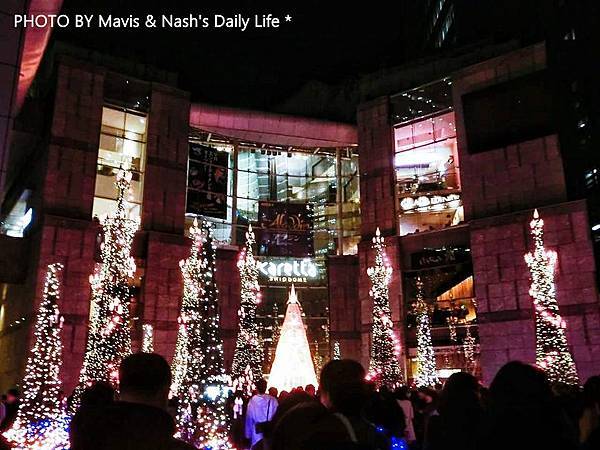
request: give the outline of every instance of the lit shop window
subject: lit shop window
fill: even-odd
[[[23,237],[25,230],[31,223],[33,219],[33,209],[28,206],[28,202],[30,195],[30,190],[25,190],[1,223],[0,221],[0,234],[4,234],[13,237]]]
[[[132,172],[132,180],[130,194],[128,202],[131,217],[140,217],[143,191],[143,177],[145,161],[145,156],[147,121],[146,115],[134,112],[107,107],[103,107],[102,124],[98,156],[93,215],[102,218],[112,211],[116,203],[117,191],[114,185],[119,168],[130,168]]]
[[[397,127],[394,132],[396,149],[395,163],[400,221],[400,235],[436,230],[455,225],[463,221],[463,211],[461,199],[454,112],[449,112]]]

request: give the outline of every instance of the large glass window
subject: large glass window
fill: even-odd
[[[310,255],[319,256],[338,253],[355,253],[358,240],[360,222],[357,157],[350,149],[311,152],[272,150],[244,145],[237,148],[237,163],[232,145],[203,142],[195,145],[214,148],[213,152],[227,151],[229,155],[227,162],[227,213],[206,207],[209,202],[193,202],[197,196],[216,198],[225,192],[210,189],[203,194],[193,192],[207,190],[202,186],[193,186],[195,177],[192,172],[206,175],[226,167],[222,162],[218,164],[195,159],[191,150],[188,183],[188,214],[201,215],[217,223],[216,237],[227,242],[232,232],[231,226],[235,221],[237,242],[242,242],[248,223],[256,227],[260,252],[264,255]],[[200,177],[211,180],[210,176]],[[338,183],[342,189],[338,193]]]
[[[116,176],[120,168],[130,168],[133,173],[130,194],[128,200],[131,217],[140,217],[143,191],[143,178],[145,162],[145,156],[147,121],[146,115],[141,113],[107,106],[103,108],[102,123],[98,156],[93,215],[99,217],[104,217],[114,208],[117,196],[117,191],[115,187]]]
[[[444,110],[441,100],[446,97],[438,92],[443,88],[439,87],[433,90],[436,107],[430,105],[435,102],[425,97],[427,89],[419,89],[420,94],[415,93],[403,96],[403,102],[398,103],[396,107],[402,104],[410,108],[409,112],[395,116],[399,118],[413,116],[415,104],[423,103],[430,106],[425,112],[427,117],[400,124],[394,128],[395,148],[395,156],[394,160],[397,185],[400,235],[436,230],[455,225],[463,221],[463,212],[461,198],[455,122],[455,114],[448,104]],[[441,87],[450,86],[445,81]]]
[[[472,268],[469,249],[457,247],[443,247],[445,248],[427,249],[411,255],[411,265],[413,269],[405,271],[403,279],[404,296],[406,303],[407,344],[411,358],[410,372],[414,374],[418,370],[416,358],[417,336],[417,310],[416,303],[419,298],[424,300],[428,307],[433,344],[440,378],[445,378],[454,371],[465,370],[478,375],[477,341],[478,335],[476,299],[474,293]],[[473,359],[466,356],[464,347],[473,337],[474,352]]]

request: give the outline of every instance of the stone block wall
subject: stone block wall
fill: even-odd
[[[481,343],[481,363],[484,381],[489,383],[498,369],[506,362],[516,359],[534,363],[535,359],[535,330],[531,296],[529,294],[530,274],[523,256],[534,247],[529,231],[532,210],[479,220],[471,222],[471,244],[474,272],[475,290],[478,306],[479,331]],[[585,205],[583,201],[556,205],[539,209],[540,214],[545,223],[545,245],[559,254],[555,281],[561,314],[567,322],[568,339],[582,379],[597,373],[600,366],[600,305],[595,280],[595,267]]]
[[[395,234],[397,226],[395,192],[394,152],[393,135],[390,120],[389,102],[387,96],[359,106],[357,116],[359,139],[359,159],[361,210],[361,233],[363,237],[373,236],[378,226],[384,234]]]
[[[335,341],[339,342],[342,357],[362,360],[361,349],[361,308],[358,290],[359,270],[358,257],[351,255],[345,256],[329,256],[328,261],[328,279],[330,334],[330,343],[332,347]]]

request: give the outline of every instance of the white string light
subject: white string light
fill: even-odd
[[[59,374],[62,363],[62,344],[60,335],[63,322],[57,303],[60,296],[60,284],[58,275],[63,266],[57,263],[47,267],[43,298],[38,311],[35,324],[33,345],[30,350],[23,382],[23,399],[12,427],[4,433],[4,437],[17,449],[55,450],[69,448],[68,420],[60,398],[60,381]]]
[[[121,360],[131,353],[131,339],[129,317],[129,307],[132,293],[130,283],[136,271],[134,259],[131,255],[131,247],[134,236],[139,227],[139,218],[130,218],[126,199],[130,189],[132,174],[130,170],[119,169],[115,183],[118,193],[116,208],[102,221],[103,233],[103,242],[101,246],[101,262],[97,267],[95,273],[90,278],[92,293],[89,330],[83,365],[80,373],[79,384],[76,390],[72,407],[76,409],[82,391],[94,382],[107,381],[118,387],[118,370]]]
[[[367,273],[371,280],[372,286],[369,293],[373,300],[372,342],[371,346],[369,371],[367,379],[376,383],[378,387],[383,385],[392,388],[402,383],[402,376],[399,363],[401,344],[393,328],[389,298],[389,283],[391,279],[393,269],[390,265],[385,252],[384,240],[377,227],[376,235],[373,239],[373,247],[375,251],[375,265],[368,268]]]
[[[182,340],[186,348],[182,353],[186,360],[178,391],[179,406],[176,420],[178,437],[200,449],[221,450],[232,449],[228,436],[229,427],[225,410],[225,405],[229,391],[230,378],[226,376],[223,363],[223,347],[220,332],[218,297],[215,274],[216,250],[212,233],[212,227],[204,221],[201,228],[195,219],[190,231],[190,237],[193,241],[190,256],[180,264],[184,282],[184,296],[181,312],[181,323],[184,328]]]
[[[240,253],[237,265],[240,275],[240,307],[238,312],[239,322],[239,328],[231,371],[231,375],[238,388],[244,392],[252,391],[252,387],[240,387],[240,378],[254,383],[262,377],[262,348],[259,344],[258,327],[256,319],[256,309],[261,299],[260,288],[258,282],[258,264],[253,255],[253,246],[256,241],[251,224],[246,235],[246,245]]]
[[[534,251],[526,254],[525,259],[531,274],[531,285],[529,293],[532,298],[535,312],[536,338],[536,364],[545,370],[550,382],[570,385],[579,385],[579,379],[573,358],[569,350],[566,335],[566,323],[560,315],[556,294],[554,275],[557,259],[556,252],[544,249],[543,230],[544,223],[536,208],[530,226],[534,242]]]
[[[418,367],[415,379],[415,384],[419,387],[433,386],[439,382],[437,375],[436,360],[432,342],[431,331],[431,327],[429,315],[429,308],[424,299],[423,292],[423,282],[419,276],[416,281],[416,300],[415,307],[417,327],[417,359]]]

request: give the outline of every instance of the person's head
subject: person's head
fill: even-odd
[[[114,400],[115,391],[111,384],[107,382],[99,381],[86,388],[81,396],[81,407],[88,407],[103,406],[112,403]]]
[[[275,387],[270,387],[268,390],[268,394],[273,397],[277,398],[278,394],[278,389]]]
[[[120,384],[120,396],[121,400],[131,402],[166,408],[169,390],[171,382],[171,371],[169,365],[163,357],[154,353],[136,353],[124,358],[119,368]]]
[[[584,385],[583,392],[583,398],[585,407],[594,408],[600,407],[600,376],[593,376],[588,379]]]
[[[492,402],[496,405],[520,405],[526,403],[531,405],[535,404],[540,405],[548,403],[552,401],[553,396],[551,388],[545,373],[540,368],[518,361],[513,361],[506,364],[498,371],[491,384],[489,391]]]
[[[356,361],[347,359],[329,361],[323,368],[320,375],[320,394],[321,402],[328,408],[344,414],[354,416],[360,413],[366,401],[366,394],[365,371],[361,364]]]
[[[289,396],[291,394],[288,391],[284,390],[282,390],[279,394],[278,399],[279,401],[283,400]]]
[[[17,388],[12,388],[7,391],[6,400],[6,402],[10,404],[14,403],[18,401],[20,397],[20,392]]]
[[[314,385],[312,384],[308,384],[307,386],[306,384],[305,391],[306,393],[312,396],[315,396],[316,394],[316,389]]]
[[[396,399],[401,400],[409,400],[408,391],[408,387],[406,386],[399,386],[394,392]]]
[[[417,391],[417,395],[419,399],[420,400],[426,404],[432,403],[437,397],[437,395],[436,391],[430,388],[426,387],[420,387]]]
[[[480,386],[477,378],[470,374],[465,372],[458,372],[451,375],[446,381],[439,398],[439,404],[438,408],[440,413],[451,414],[459,414],[467,410],[475,412],[479,410],[481,405],[480,400]]]
[[[256,383],[256,388],[258,393],[261,394],[265,394],[267,388],[267,384],[266,380],[261,378]]]

